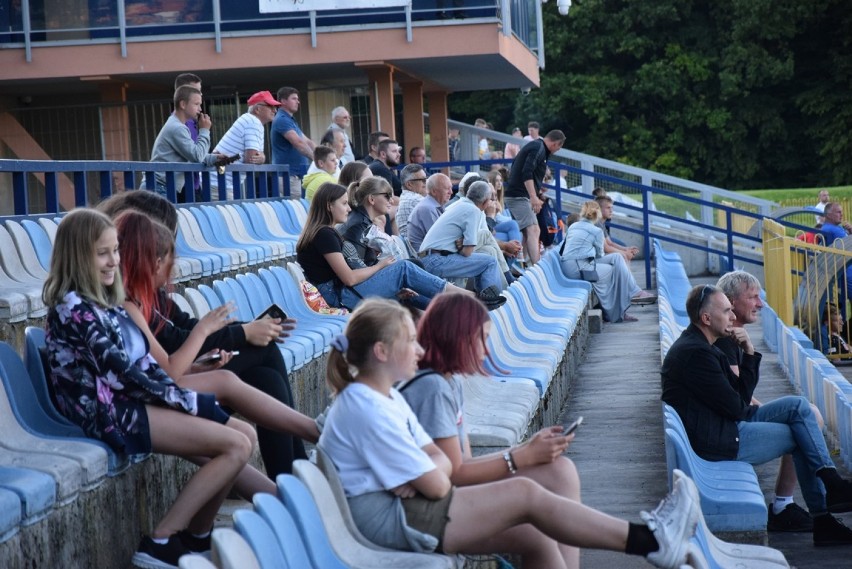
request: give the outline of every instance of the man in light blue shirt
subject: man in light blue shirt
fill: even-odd
[[[497,262],[492,256],[473,252],[477,245],[480,219],[491,197],[491,186],[485,182],[478,182],[470,186],[465,201],[460,201],[441,215],[430,228],[419,248],[419,254],[426,270],[443,278],[473,278],[478,296],[491,310],[505,303],[505,298],[499,295],[501,284],[500,274]]]

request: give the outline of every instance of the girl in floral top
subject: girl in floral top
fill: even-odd
[[[200,366],[194,361],[206,338],[217,329],[205,325],[210,317],[205,315],[191,330],[183,343],[169,354],[158,341],[150,317],[156,302],[156,291],[169,283],[174,257],[174,244],[172,232],[143,213],[129,210],[120,214],[115,221],[120,240],[121,266],[127,298],[123,307],[148,340],[151,357],[181,386],[214,394],[221,403],[257,424],[280,433],[287,433],[312,442],[318,441],[319,432],[315,421],[245,382],[230,371],[220,368],[230,361],[232,352],[218,349],[220,360]],[[276,493],[274,482],[267,478],[247,474],[245,479],[241,478],[236,488],[248,500],[256,492]],[[234,307],[230,302],[211,311],[230,313]],[[227,323],[234,320],[227,316]]]
[[[180,556],[198,548],[212,527],[215,514],[239,472],[245,467],[257,437],[248,423],[229,417],[218,405],[214,396],[181,388],[151,359],[144,335],[120,306],[125,297],[120,276],[117,232],[108,217],[91,209],[78,209],[69,213],[59,225],[43,297],[50,309],[47,319],[47,343],[49,367],[59,410],[72,421],[82,427],[88,436],[105,441],[118,452],[130,454],[164,453],[185,457],[201,465],[148,538],[144,537],[132,561],[137,567],[176,567]],[[207,326],[221,326],[228,316],[224,310],[209,320]]]

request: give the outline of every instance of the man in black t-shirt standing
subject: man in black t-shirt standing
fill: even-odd
[[[536,216],[543,204],[541,197],[541,184],[547,168],[546,163],[551,154],[562,148],[565,140],[565,134],[559,130],[552,130],[542,139],[533,140],[523,146],[513,161],[508,179],[504,185],[504,204],[518,224],[522,232],[527,262],[531,264],[537,263],[539,259],[539,240],[540,232]]]

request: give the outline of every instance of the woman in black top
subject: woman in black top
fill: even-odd
[[[374,296],[391,299],[397,298],[402,289],[409,289],[417,294],[408,298],[409,302],[417,308],[424,309],[433,297],[447,288],[461,290],[409,262],[398,262],[391,256],[379,260],[371,266],[351,269],[343,255],[343,239],[333,226],[347,221],[350,210],[346,188],[338,184],[327,183],[320,186],[311,203],[306,223],[296,247],[297,259],[309,281],[315,285],[329,305],[353,309],[363,298]],[[374,194],[370,199],[390,201],[390,192]]]

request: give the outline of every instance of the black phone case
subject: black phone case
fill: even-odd
[[[276,304],[273,303],[263,312],[256,318],[257,320],[262,319],[266,317],[275,318],[280,318],[282,321],[287,318],[287,314]]]

